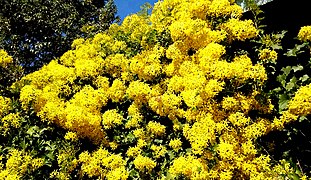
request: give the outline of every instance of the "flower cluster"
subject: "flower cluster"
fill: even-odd
[[[129,175],[125,167],[126,161],[124,160],[123,159],[121,155],[112,154],[107,151],[108,150],[102,149],[101,148],[91,154],[87,152],[82,152],[79,156],[79,163],[81,163],[81,169],[83,173],[87,174],[90,178],[95,176],[106,177],[112,180],[116,179],[121,180],[125,180],[127,179]]]
[[[0,117],[4,116],[11,108],[11,99],[1,96],[0,97]]]
[[[19,114],[20,113],[11,113],[3,117],[0,121],[0,132],[3,133],[4,137],[7,134],[11,127],[12,127],[16,129],[20,127],[21,127],[21,118]]]
[[[311,26],[305,26],[301,27],[301,28],[298,34],[298,39],[302,41],[310,41],[311,39]]]
[[[8,156],[6,158],[7,160],[5,164],[2,164],[1,161],[3,157],[1,155],[0,158],[0,179],[2,180],[13,179],[17,180],[22,179],[23,175],[29,171],[33,171],[32,172],[36,170],[44,165],[44,160],[41,158],[35,158],[28,153],[16,149],[12,149],[6,156]]]
[[[0,50],[0,67],[5,67],[3,68],[7,67],[7,65],[13,62],[13,58],[10,56],[8,54],[5,50],[1,49]]]
[[[267,49],[262,49],[259,54],[259,59],[263,61],[270,61],[275,62],[277,59],[277,52],[273,50]]]

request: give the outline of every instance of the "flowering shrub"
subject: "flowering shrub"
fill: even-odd
[[[70,150],[57,152],[57,163],[59,168],[50,174],[52,178],[65,179],[72,177],[77,170],[81,177],[108,179],[126,179],[130,178],[147,179],[276,179],[295,174],[295,170],[286,160],[274,161],[257,146],[257,139],[272,131],[284,129],[284,125],[311,113],[310,93],[310,85],[300,88],[294,97],[279,115],[275,116],[276,109],[271,100],[264,90],[269,76],[264,64],[277,61],[277,51],[268,48],[260,49],[257,59],[251,59],[247,51],[232,49],[232,42],[244,42],[258,37],[259,31],[250,20],[240,20],[243,9],[227,0],[191,0],[185,1],[167,0],[156,3],[150,18],[134,15],[127,17],[121,25],[113,24],[107,32],[98,34],[91,39],[78,39],[73,42],[72,49],[59,58],[52,61],[40,70],[28,75],[13,85],[12,89],[21,86],[19,99],[22,111],[35,113],[42,121],[54,124],[68,131],[64,136],[64,141],[72,143]],[[18,127],[17,114],[8,114],[9,109],[5,104],[10,100],[0,96],[0,114],[3,123],[11,122],[1,127]],[[81,142],[90,141],[96,146],[85,148]],[[302,178],[307,178],[302,174],[298,174]]]

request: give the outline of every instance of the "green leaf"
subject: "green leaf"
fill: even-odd
[[[29,128],[26,133],[30,135],[31,136],[35,136],[33,135],[37,134],[38,130],[39,132],[39,127],[37,126],[33,126]]]
[[[173,151],[168,151],[168,154],[170,158],[170,160],[173,160],[175,157],[175,155]]]
[[[295,71],[294,72],[298,71],[303,70],[303,66],[299,65],[298,66],[294,66],[291,68]]]
[[[298,120],[300,121],[298,122],[301,122],[308,119],[308,118],[304,116],[300,116]]]
[[[278,88],[273,89],[273,92],[278,93],[282,91],[282,88],[280,87],[276,87]]]
[[[288,175],[289,178],[293,180],[300,180],[299,176],[297,174],[293,173],[292,173]]]
[[[285,89],[289,91],[295,86],[295,84],[290,82],[288,84],[287,82]]]
[[[279,112],[280,112],[287,108],[287,103],[288,105],[289,98],[287,94],[283,94],[279,96]]]
[[[285,78],[286,80],[286,75],[284,74],[277,76],[277,81],[280,82],[283,87],[285,87],[285,82],[286,84]]]
[[[162,139],[156,139],[153,141],[160,144],[164,141]]]
[[[284,53],[284,55],[289,56],[296,56],[304,51],[300,49],[304,48],[307,44],[308,43],[303,43],[305,44],[297,45],[292,49],[289,49],[288,52]]]
[[[191,153],[192,149],[191,148],[187,148],[186,151],[187,153]]]
[[[292,78],[291,78],[290,82],[287,83],[285,89],[288,91],[292,90],[293,88],[297,86],[296,84],[297,80],[295,76]]]
[[[282,46],[275,44],[271,45],[272,48],[276,50],[281,50],[282,48]]]
[[[287,77],[292,69],[292,67],[290,66],[286,66],[288,67],[284,67],[280,70],[283,71],[285,76]]]
[[[307,81],[309,78],[309,76],[305,74],[306,75],[304,75],[298,79],[301,80],[303,82]]]

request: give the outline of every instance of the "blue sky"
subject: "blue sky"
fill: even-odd
[[[124,18],[125,17],[130,14],[138,12],[140,10],[140,6],[144,4],[145,2],[149,2],[152,6],[155,2],[158,2],[158,0],[115,0],[115,3],[117,7],[118,11],[118,13],[117,13],[121,18],[122,22]]]

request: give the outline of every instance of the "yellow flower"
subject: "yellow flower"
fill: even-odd
[[[238,112],[231,114],[230,115],[228,118],[229,121],[234,125],[238,127],[242,127],[246,125],[251,122],[251,120],[248,116],[248,118],[243,115],[245,114]]]
[[[143,128],[138,128],[134,130],[133,131],[133,135],[137,138],[144,138],[145,136],[145,129]]]
[[[118,143],[114,142],[110,142],[109,145],[110,146],[112,150],[116,150],[119,145]]]
[[[7,67],[7,65],[13,62],[13,58],[10,56],[8,54],[5,50],[1,49],[0,50],[0,67],[5,67],[3,68]]]
[[[303,116],[311,114],[311,84],[308,84],[310,85],[300,87],[296,93],[295,94],[294,98],[292,98],[288,104],[288,106],[289,112],[295,115]]]
[[[95,79],[95,83],[97,87],[102,89],[104,90],[108,90],[109,86],[109,78],[101,76],[98,76],[96,80]]]
[[[36,158],[32,160],[31,165],[34,170],[35,170],[43,166],[44,164],[44,159],[40,158]]]
[[[239,102],[233,97],[225,97],[222,101],[221,103],[222,107],[226,110],[236,110],[238,108]]]
[[[277,59],[277,52],[273,50],[267,49],[262,49],[264,50],[260,50],[259,57],[260,60],[265,61],[270,61],[275,62]]]
[[[122,167],[121,167],[114,169],[108,173],[107,174],[107,180],[124,180],[128,179],[129,173],[123,165]]]
[[[215,141],[216,137],[215,131],[216,129],[216,124],[213,120],[211,114],[208,114],[203,117],[198,118],[197,122],[196,122],[191,126],[188,125],[190,124],[186,124],[183,129],[183,134],[186,139],[190,142],[192,148],[192,152],[195,154],[203,154],[203,150],[206,148]]]
[[[37,98],[41,92],[41,91],[36,88],[35,86],[31,85],[28,85],[24,86],[21,90],[20,96],[20,100],[22,104],[22,107],[25,109],[27,109],[29,104],[36,102]]]
[[[67,132],[64,137],[66,140],[75,141],[79,140],[78,139],[78,137],[77,133],[73,132]]]
[[[148,84],[145,83],[140,81],[132,81],[129,85],[129,86],[126,92],[130,99],[132,99],[139,104],[146,101],[151,90]]]
[[[208,169],[207,168],[206,164],[199,159],[198,160],[195,156],[189,155],[185,155],[187,156],[182,156],[174,159],[172,164],[169,169],[169,171],[174,177],[179,175],[183,175],[190,179],[208,179],[209,177]]]
[[[148,157],[145,157],[141,155],[138,155],[133,162],[135,166],[135,168],[142,172],[146,172],[145,171],[149,172],[153,170],[157,164],[157,163],[153,161],[153,160]]]
[[[236,5],[231,5],[229,0],[215,0],[217,1],[212,1],[212,2],[209,7],[208,15],[216,17],[228,17],[232,16],[238,18],[241,16],[243,11],[241,7],[235,4]]]
[[[117,79],[113,81],[112,85],[109,89],[109,93],[110,97],[111,98],[113,102],[119,102],[123,100],[125,96],[126,87],[124,83],[124,82],[120,81],[122,80]]]
[[[154,157],[157,159],[163,157],[164,157],[167,152],[167,150],[165,146],[159,145],[161,146],[153,145],[149,148],[154,151]]]
[[[298,35],[298,39],[302,41],[310,41],[311,39],[311,26],[303,26],[299,31]]]
[[[263,135],[265,135],[269,129],[268,123],[267,120],[261,119],[259,119],[258,122],[256,122],[244,128],[244,132],[243,136],[247,139],[255,139],[262,136]]]
[[[0,130],[4,132],[2,132],[5,136],[6,134],[10,129],[10,127],[17,128],[21,127],[21,122],[22,124],[21,118],[19,114],[20,113],[11,113],[3,117],[0,121],[2,124],[2,126],[0,126]]]
[[[83,38],[80,38],[76,39],[73,41],[71,46],[73,49],[78,47],[78,46],[83,44],[85,41]]]
[[[169,142],[169,146],[172,148],[173,148],[174,151],[178,151],[181,147],[182,146],[182,142],[181,142],[180,138],[176,138],[178,139],[174,139]]]
[[[242,149],[244,154],[249,154],[253,155],[257,154],[257,151],[252,141],[249,140],[244,143],[242,143]]]
[[[143,118],[144,117],[140,114],[134,114],[134,116],[133,114],[127,122],[126,121],[125,128],[130,129],[128,128],[138,127],[140,126],[140,122],[142,122]]]
[[[223,28],[230,36],[233,40],[237,39],[238,40],[243,41],[247,39],[253,38],[257,36],[259,32],[255,27],[253,24],[254,23],[250,20],[241,20],[234,18],[230,18],[229,21],[223,24]]]
[[[235,156],[234,146],[231,144],[223,142],[222,142],[218,144],[217,150],[219,154],[222,159],[228,159],[230,160],[234,158]]]
[[[135,157],[141,154],[142,151],[140,147],[136,146],[135,147],[131,147],[127,150],[126,155],[129,157]]]
[[[103,119],[102,122],[104,126],[105,129],[109,129],[117,125],[121,125],[123,120],[123,119],[122,115],[118,113],[116,109],[112,109],[114,110],[108,110],[103,114],[102,119]]]
[[[166,128],[165,126],[160,124],[160,123],[152,121],[150,121],[147,125],[147,129],[152,135],[161,136],[165,134],[165,130]]]
[[[222,171],[219,175],[220,180],[231,180],[232,178],[233,173],[230,171]]]

